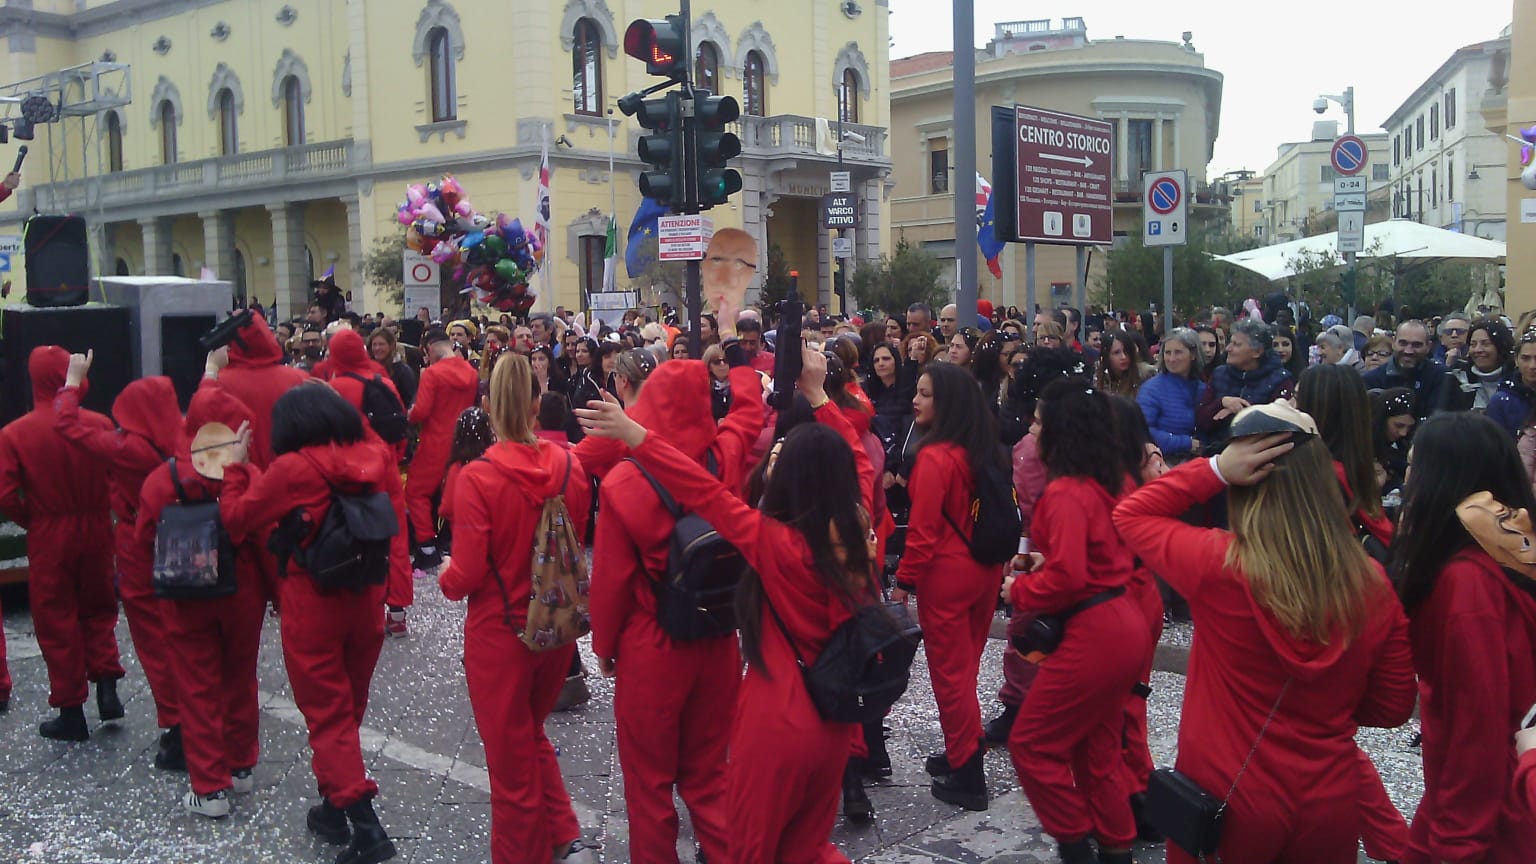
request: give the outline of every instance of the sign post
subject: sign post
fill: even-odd
[[[1171,332],[1175,325],[1173,307],[1173,246],[1188,245],[1188,186],[1186,170],[1148,173],[1144,178],[1143,223],[1143,244],[1148,247],[1162,247],[1164,279],[1164,332]]]
[[[1113,241],[1111,179],[1112,125],[1106,121],[1015,105],[1016,216],[1015,221],[1016,240],[1076,245],[1108,245]]]
[[[1351,320],[1356,316],[1356,306],[1354,290],[1356,253],[1364,250],[1364,229],[1367,193],[1367,182],[1362,173],[1369,163],[1368,149],[1364,141],[1357,136],[1351,134],[1339,137],[1331,147],[1330,160],[1336,174],[1335,183],[1334,208],[1338,222],[1336,249],[1345,257],[1346,267],[1344,277],[1349,308],[1348,313]]]
[[[434,314],[438,311],[440,300],[440,265],[426,255],[406,248],[403,252],[403,318],[409,318],[415,315],[416,310],[424,307]]]

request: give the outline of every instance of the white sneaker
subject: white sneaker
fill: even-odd
[[[183,806],[188,813],[202,816],[212,819],[219,819],[227,817],[230,812],[230,804],[225,790],[221,790],[202,797],[193,792],[189,792],[183,801]]]
[[[254,788],[254,782],[251,769],[248,768],[244,769],[238,769],[232,772],[231,781],[232,779],[231,790],[233,794],[249,794],[253,792]]]

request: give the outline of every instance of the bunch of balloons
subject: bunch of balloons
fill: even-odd
[[[525,230],[518,219],[499,214],[493,219],[475,211],[460,183],[451,174],[434,183],[408,185],[405,200],[398,205],[397,220],[406,227],[405,244],[410,249],[430,256],[439,265],[452,268],[452,279],[463,286],[461,293],[474,295],[479,302],[515,315],[526,315],[535,300],[528,283],[544,261],[544,247],[535,231]]]
[[[1520,130],[1520,136],[1517,140],[1521,141],[1520,158],[1523,169],[1521,175],[1523,185],[1528,189],[1536,190],[1536,158],[1532,158],[1536,151],[1536,125]]]

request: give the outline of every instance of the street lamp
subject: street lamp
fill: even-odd
[[[1347,121],[1347,134],[1354,134],[1355,128],[1354,105],[1354,91],[1352,86],[1346,88],[1342,95],[1321,94],[1313,103],[1313,110],[1320,115],[1326,112],[1330,101],[1338,104],[1346,111]]]

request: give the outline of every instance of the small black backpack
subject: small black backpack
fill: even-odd
[[[794,654],[809,694],[822,719],[827,722],[864,724],[882,720],[907,689],[911,668],[923,632],[905,604],[872,602],[855,609],[852,617],[835,629],[814,663],[808,665],[783,621],[764,595],[769,611]]]
[[[272,536],[271,547],[280,559],[280,574],[286,575],[286,562],[289,557],[305,568],[322,592],[346,588],[361,592],[366,586],[383,584],[388,578],[390,541],[401,530],[389,497],[386,492],[344,493],[327,480],[331,490],[330,505],[313,538],[306,546],[301,543],[311,522],[303,508],[295,509]]]
[[[658,623],[669,636],[681,642],[728,635],[738,629],[734,600],[738,585],[747,565],[737,549],[722,538],[704,518],[694,513],[684,513],[671,495],[635,460],[629,459],[650,484],[663,505],[674,520],[666,576],[653,583],[657,604]],[[707,466],[711,474],[718,473],[712,451],[708,456]]]
[[[1022,518],[1010,470],[1006,464],[998,464],[994,461],[986,465],[975,477],[975,484],[967,516],[971,531],[967,534],[947,512],[944,517],[968,544],[971,557],[977,562],[987,564],[1002,564],[1010,561],[1016,553],[1022,528]]]
[[[346,377],[362,382],[362,412],[372,428],[386,443],[395,444],[405,439],[408,427],[407,415],[402,402],[378,374],[369,379],[354,373],[344,373]]]
[[[178,600],[209,599],[231,595],[237,591],[235,554],[233,545],[221,522],[218,499],[189,501],[178,475],[176,458],[170,458],[168,463],[177,501],[164,507],[158,520],[152,574],[152,586],[156,597]]]

